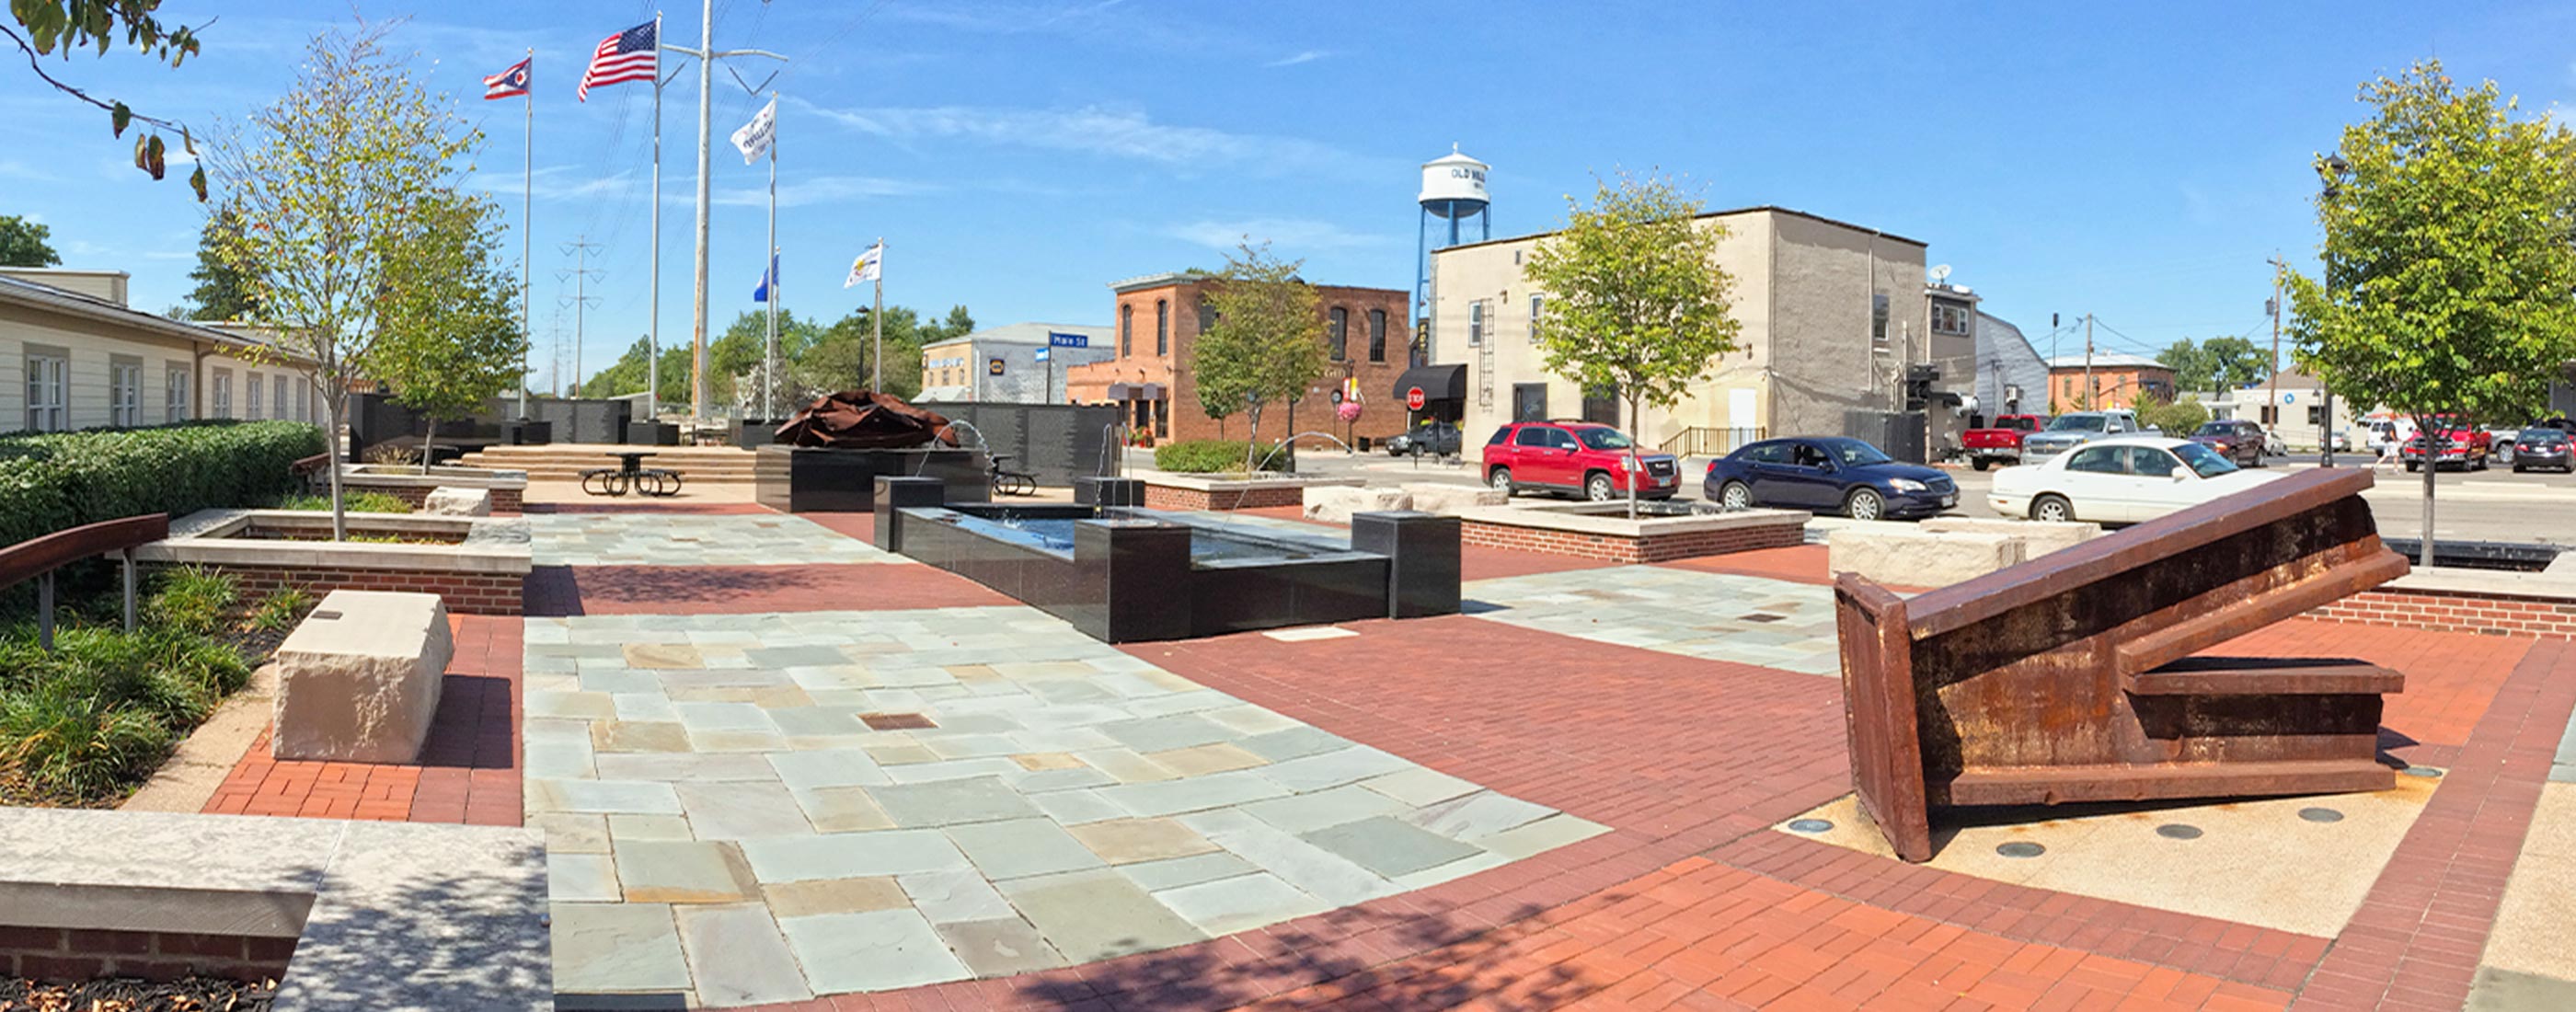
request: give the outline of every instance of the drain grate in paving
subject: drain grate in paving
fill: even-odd
[[[873,730],[884,731],[933,728],[938,725],[921,713],[868,713],[860,715],[859,719]]]

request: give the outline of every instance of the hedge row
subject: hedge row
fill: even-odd
[[[201,422],[154,428],[0,436],[0,547],[79,525],[141,514],[167,513],[176,518],[198,509],[262,505],[295,488],[299,481],[289,470],[295,461],[324,451],[324,439],[316,425],[287,421]]]
[[[1247,443],[1226,440],[1195,440],[1162,444],[1153,452],[1157,470],[1176,473],[1215,473],[1244,471]],[[1289,467],[1290,454],[1279,451],[1276,442],[1260,447],[1258,458],[1259,470],[1280,471]]]

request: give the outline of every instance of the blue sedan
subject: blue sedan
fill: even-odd
[[[1779,438],[1749,444],[1709,464],[1702,495],[1729,508],[1776,507],[1841,513],[1860,520],[1900,519],[1929,516],[1956,505],[1958,488],[1951,477],[1938,469],[1894,461],[1874,446],[1852,437]]]

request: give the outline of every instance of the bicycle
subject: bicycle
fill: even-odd
[[[1036,476],[1032,474],[1007,470],[1003,464],[1011,455],[989,455],[988,478],[992,492],[996,495],[1031,496],[1036,495]]]

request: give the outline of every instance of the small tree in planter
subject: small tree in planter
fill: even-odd
[[[419,208],[419,231],[406,245],[405,263],[420,271],[419,282],[396,288],[378,320],[383,332],[361,363],[365,373],[390,387],[396,400],[424,417],[421,472],[426,475],[433,461],[435,425],[469,416],[485,400],[512,388],[522,377],[520,366],[527,344],[515,315],[519,284],[501,265],[488,237],[500,231],[500,210],[489,198],[448,193],[423,199]]]
[[[1297,275],[1303,261],[1283,261],[1272,255],[1266,243],[1259,247],[1244,245],[1229,257],[1208,297],[1215,318],[1196,341],[1194,359],[1200,402],[1210,418],[1223,419],[1239,406],[1247,417],[1246,471],[1258,470],[1259,425],[1265,405],[1285,402],[1302,393],[1328,370],[1318,294]]]
[[[1630,517],[1634,517],[1639,466],[1635,444],[1642,404],[1665,408],[1677,403],[1690,384],[1702,380],[1717,357],[1734,350],[1739,326],[1727,310],[1733,279],[1713,262],[1716,248],[1726,233],[1722,226],[1696,222],[1703,205],[1660,178],[1640,180],[1623,175],[1616,183],[1598,180],[1593,206],[1586,210],[1570,197],[1567,227],[1541,242],[1524,264],[1523,277],[1545,292],[1544,313],[1536,322],[1536,340],[1549,370],[1589,390],[1611,387],[1626,404],[1631,438],[1627,481]]]

